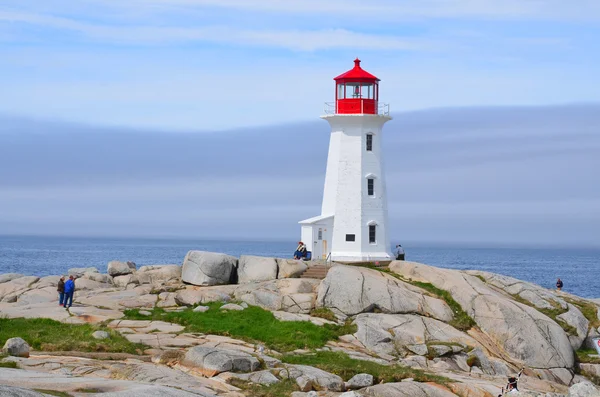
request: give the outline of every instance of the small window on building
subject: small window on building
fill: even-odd
[[[355,234],[346,234],[346,241],[349,242],[354,242],[355,240]]]
[[[366,137],[366,150],[368,151],[372,151],[373,141],[373,135],[371,134],[367,134]]]
[[[323,232],[322,229],[319,229],[318,232],[318,240],[322,240],[322,236]]]
[[[369,225],[369,243],[373,244],[376,243],[376,225]]]
[[[370,196],[374,196],[374,180],[373,178],[369,178],[368,180],[367,178],[368,186],[368,195]]]

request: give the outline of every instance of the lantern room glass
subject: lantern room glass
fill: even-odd
[[[365,99],[378,100],[378,83],[350,82],[346,82],[344,83],[337,83],[337,99]]]

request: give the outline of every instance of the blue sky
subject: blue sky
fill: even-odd
[[[325,102],[334,99],[333,77],[349,69],[357,55],[365,68],[382,79],[381,99],[390,104],[395,119],[386,125],[384,138],[392,236],[399,241],[597,245],[600,232],[600,188],[596,175],[600,165],[600,1],[516,0],[324,1],[302,0],[78,0],[3,0],[0,4],[0,170],[0,234],[293,238],[299,234],[297,221],[319,214],[326,159],[329,126],[318,118]],[[305,149],[300,156],[292,148],[300,143]]]
[[[184,130],[222,129],[312,119],[320,113],[323,103],[333,98],[332,77],[350,68],[355,56],[363,58],[363,66],[383,79],[382,98],[396,110],[411,110],[435,107],[486,105],[531,105],[598,101],[597,75],[600,53],[600,3],[595,0],[560,1],[556,0],[430,0],[410,1],[388,0],[253,0],[90,0],[74,1],[4,0],[0,7],[0,83],[3,89],[0,106],[5,112],[104,124]]]

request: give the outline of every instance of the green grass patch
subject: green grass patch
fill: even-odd
[[[269,348],[283,352],[291,351],[297,349],[312,349],[322,347],[330,340],[336,340],[339,336],[356,332],[356,327],[348,323],[341,325],[330,325],[318,326],[306,321],[283,322],[275,318],[271,312],[255,306],[250,306],[242,311],[223,311],[219,310],[221,303],[208,303],[210,309],[203,313],[198,313],[189,308],[179,312],[166,312],[158,307],[154,309],[151,316],[142,316],[137,309],[125,311],[125,318],[129,319],[150,320],[160,320],[179,324],[185,326],[185,331],[227,336],[253,342],[262,342]]]
[[[430,283],[415,281],[411,279],[407,279],[395,273],[388,269],[382,269],[374,266],[366,265],[365,267],[375,270],[377,270],[390,275],[402,281],[418,287],[427,291],[432,295],[445,301],[453,312],[455,318],[447,323],[459,330],[466,331],[476,326],[476,322],[464,311],[459,303],[455,301],[451,294],[449,292],[436,287]]]
[[[571,298],[564,299],[569,303],[575,306],[579,309],[589,322],[591,327],[597,328],[600,327],[600,320],[598,317],[598,309],[596,305],[590,302],[588,302]]]
[[[473,275],[478,278],[483,282],[486,283],[486,279],[481,275],[477,274],[478,275]]]
[[[448,324],[459,330],[466,331],[476,326],[476,322],[463,310],[459,303],[455,301],[449,292],[438,288],[430,283],[415,281],[409,281],[409,283],[425,290],[445,301],[453,312],[454,316],[453,320],[449,321]]]
[[[441,376],[429,374],[421,370],[397,365],[392,365],[388,366],[369,361],[353,359],[346,354],[341,352],[319,351],[314,354],[302,355],[295,355],[289,354],[282,357],[283,362],[291,364],[309,365],[337,375],[347,381],[352,377],[360,373],[367,373],[372,375],[376,384],[382,381],[386,383],[391,382],[397,382],[407,378],[412,378],[416,381],[421,382],[434,382],[440,384],[447,384],[451,380]]]
[[[310,314],[311,315],[309,316],[322,318],[330,321],[334,321],[335,322],[337,320],[333,312],[328,308],[323,307],[321,308],[316,308],[311,310]]]
[[[76,389],[75,392],[84,393],[102,393],[102,390],[95,388],[78,388],[80,389]]]
[[[146,347],[144,345],[131,343],[115,331],[104,327],[87,324],[66,324],[53,320],[40,318],[26,319],[22,318],[8,319],[0,319],[0,345],[4,344],[8,338],[21,337],[35,350],[46,351],[71,351],[94,352],[120,352],[134,354],[141,354]],[[109,332],[111,338],[99,341],[92,337],[92,333],[98,330],[103,330]]]
[[[288,397],[295,391],[299,391],[298,387],[294,381],[287,379],[272,385],[259,385],[238,379],[231,379],[231,384],[236,387],[242,389],[245,395],[253,397]]]
[[[557,318],[560,315],[566,313],[569,309],[563,309],[557,302],[551,301],[549,302],[554,306],[552,309],[546,308],[539,308],[534,305],[530,302],[517,294],[511,294],[514,300],[518,302],[533,308],[549,317],[559,325],[569,335],[577,336],[577,329],[564,321]]]
[[[43,389],[33,389],[33,390],[43,394],[45,394],[58,397],[72,397],[72,395],[68,393],[59,391]]]
[[[19,367],[17,363],[12,361],[9,361],[5,362],[0,362],[0,368],[7,368],[18,369]]]
[[[581,363],[600,364],[600,358],[598,357],[593,357],[594,355],[598,355],[598,354],[595,349],[580,349],[575,352],[576,353],[577,361]]]

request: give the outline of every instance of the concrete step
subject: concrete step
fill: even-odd
[[[323,279],[325,278],[328,272],[329,268],[329,267],[318,265],[314,266],[310,266],[301,276],[301,278]]]

